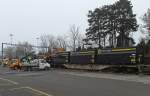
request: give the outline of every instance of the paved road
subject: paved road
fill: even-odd
[[[46,71],[28,72],[24,72],[10,71],[6,68],[1,68],[0,66],[0,96],[150,96],[150,77],[144,76],[141,77],[132,75],[120,75],[110,74],[94,73],[82,72],[72,71],[56,70]]]

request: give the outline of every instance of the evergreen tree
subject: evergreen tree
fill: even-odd
[[[104,47],[105,46],[105,42],[107,33],[106,26],[107,20],[106,16],[107,18],[107,13],[106,9],[107,11],[107,6],[102,7],[104,8],[97,8],[93,11],[89,11],[88,18],[89,18],[88,20],[89,24],[89,28],[86,30],[87,32],[86,34],[89,40],[95,41],[95,43],[98,43],[100,49],[101,46],[102,48],[102,42]]]
[[[128,42],[129,36],[131,32],[133,32],[137,31],[138,27],[136,17],[135,13],[134,15],[132,9],[133,7],[131,3],[131,1],[125,0],[119,0],[119,1],[115,3],[115,5],[117,9],[116,12],[117,10],[116,14],[117,12],[117,16],[116,21],[117,25],[116,29],[117,27],[117,31],[119,34],[118,38],[119,37],[120,37],[118,41],[122,42],[118,44],[118,47],[129,47],[127,46],[126,46],[126,42]]]
[[[89,29],[88,27],[86,31],[87,31],[86,35],[89,41],[90,40],[95,41],[99,46],[100,47],[105,47],[105,43],[109,41],[110,41],[110,46],[115,47],[116,47],[116,44],[119,47],[127,47],[129,46],[129,42],[130,40],[133,41],[133,38],[129,37],[130,33],[133,32],[137,31],[138,27],[137,23],[136,16],[137,15],[133,14],[132,7],[133,7],[130,1],[126,0],[120,0],[115,3],[111,5],[106,5],[102,7],[98,8],[97,8],[93,11],[89,11],[88,17]],[[109,39],[107,38],[108,36],[109,38]]]

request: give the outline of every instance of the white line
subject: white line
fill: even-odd
[[[25,87],[19,87],[17,88],[13,88],[9,90],[11,91],[17,90],[26,89],[26,87]]]
[[[21,74],[17,74],[17,76],[33,76],[42,75],[42,73],[25,73]]]
[[[26,87],[26,88],[36,92],[42,95],[49,96],[53,96],[51,95],[50,95],[42,91],[34,89],[30,87]]]
[[[38,95],[43,95],[43,96],[53,96],[53,95],[50,95],[42,91],[30,87],[19,87],[19,88],[12,88],[12,89],[10,89],[11,91],[15,91],[15,90],[28,89],[34,92],[33,93]],[[35,92],[35,93],[34,93]]]
[[[11,83],[15,85],[18,85],[18,83],[14,81],[8,79],[0,78],[0,80],[6,81]]]

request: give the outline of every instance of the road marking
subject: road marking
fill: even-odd
[[[0,80],[6,81],[15,85],[18,85],[18,83],[14,81],[8,79],[0,78]]]
[[[26,87],[25,87],[19,87],[17,88],[13,88],[9,90],[11,91],[17,90],[26,89]]]
[[[41,73],[24,73],[20,74],[17,74],[17,76],[38,76],[43,74]]]
[[[24,87],[14,88],[10,89],[11,91],[24,89],[28,89],[32,91],[33,91],[33,93],[37,95],[48,96],[52,96],[54,95],[50,95],[45,92],[35,89],[31,87],[26,86],[28,87]]]
[[[42,95],[49,96],[53,96],[51,95],[50,95],[42,91],[38,90],[35,89],[30,87],[25,87],[27,88],[38,93]]]

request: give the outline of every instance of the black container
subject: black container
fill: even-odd
[[[96,53],[97,53],[96,58],[96,64],[107,65],[121,65],[125,64],[128,65],[126,64],[132,65],[130,64],[135,64],[137,59],[136,48],[123,48],[117,49],[118,48],[114,49],[98,49]],[[135,56],[135,63],[131,62],[131,58],[133,58],[130,56]]]
[[[150,57],[144,57],[144,64],[146,65],[150,65]]]
[[[70,55],[70,64],[94,64],[95,62],[95,51],[85,51],[83,52],[71,52]]]
[[[59,54],[58,52],[54,58],[53,56],[53,64],[60,64],[58,65],[64,64],[68,64],[70,61],[70,52],[59,52]]]

